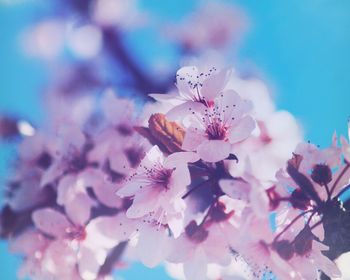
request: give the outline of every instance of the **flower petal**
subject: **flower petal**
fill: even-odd
[[[219,95],[226,86],[228,81],[228,79],[231,73],[231,71],[227,69],[223,69],[217,73],[214,73],[209,76],[205,81],[204,79],[203,85],[201,89],[201,93],[204,98],[208,101],[213,101],[216,96]]]
[[[248,201],[250,192],[251,191],[251,187],[248,183],[244,181],[239,179],[235,180],[225,179],[223,179],[219,181],[219,183],[220,187],[224,193],[225,193],[230,197],[234,199],[243,200]]]
[[[182,146],[182,150],[183,149],[187,151],[195,151],[197,148],[202,142],[207,140],[204,131],[194,127],[191,127],[186,130],[186,131],[184,139]]]
[[[137,256],[145,266],[152,268],[164,261],[168,254],[170,249],[169,245],[169,241],[170,237],[168,236],[167,232],[164,228],[155,226],[145,226],[140,233],[138,241],[136,251],[137,249]]]
[[[229,140],[231,144],[233,144],[241,141],[244,140],[250,136],[255,127],[255,121],[250,116],[246,116],[240,120],[230,129],[229,134]]]
[[[149,188],[146,188],[141,191],[135,195],[135,197],[133,203],[127,211],[126,214],[128,218],[139,218],[157,209],[158,205],[159,195],[153,190]]]
[[[193,114],[193,112],[199,112],[203,111],[206,107],[202,103],[193,101],[186,101],[186,102],[180,105],[178,105],[173,108],[166,113],[166,116],[168,120],[177,120],[181,119],[186,116],[190,114]]]
[[[45,233],[51,236],[58,237],[64,237],[66,234],[66,229],[72,226],[71,224],[66,217],[61,213],[51,208],[43,208],[33,212],[32,217],[32,219],[36,227]]]
[[[201,159],[208,162],[217,162],[221,160],[223,160],[228,157],[231,151],[231,144],[221,140],[207,140],[198,146],[197,151],[197,152]]]

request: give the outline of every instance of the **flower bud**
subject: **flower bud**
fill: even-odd
[[[292,193],[290,198],[289,200],[293,207],[302,210],[306,210],[310,204],[310,200],[308,196],[300,189],[295,189]]]
[[[312,171],[311,176],[312,180],[316,183],[322,186],[326,185],[327,184],[332,181],[332,172],[329,166],[325,164],[318,164],[316,165],[315,165]]]

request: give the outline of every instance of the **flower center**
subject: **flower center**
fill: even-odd
[[[150,178],[153,184],[154,184],[163,188],[168,189],[169,189],[169,185],[171,176],[174,170],[175,169],[169,169],[162,168],[158,169],[153,169],[150,174]]]
[[[226,139],[227,131],[227,127],[223,125],[223,124],[219,119],[215,119],[214,121],[209,124],[208,125],[205,132],[209,140],[224,140]]]
[[[70,227],[66,229],[67,238],[71,240],[74,240],[81,241],[85,239],[87,234],[85,228],[81,226],[73,226],[75,227]]]

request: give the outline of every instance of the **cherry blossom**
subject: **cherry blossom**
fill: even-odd
[[[215,101],[212,107],[207,108],[197,112],[191,109],[192,117],[191,125],[187,128],[183,145],[183,149],[191,151],[197,151],[198,155],[204,160],[210,162],[216,162],[224,159],[228,157],[230,153],[233,153],[233,145],[242,141],[249,137],[255,126],[254,120],[247,114],[251,107],[250,102],[241,99],[239,95],[232,91],[228,91],[220,95]]]
[[[74,8],[74,19],[78,13],[79,23],[63,18],[49,20],[37,25],[27,39],[34,51],[53,61],[65,49],[79,59],[79,65],[58,67],[62,72],[50,85],[45,101],[48,109],[44,125],[35,126],[24,120],[1,117],[1,139],[14,139],[20,143],[6,186],[4,205],[0,214],[0,235],[9,240],[11,252],[22,255],[23,262],[18,274],[19,278],[110,280],[115,270],[125,269],[128,263],[139,262],[150,268],[165,264],[174,279],[269,279],[290,280],[323,279],[323,274],[335,279],[342,277],[342,259],[347,257],[350,242],[346,235],[349,226],[350,140],[334,133],[330,146],[323,148],[303,142],[301,129],[293,114],[276,109],[269,85],[254,76],[242,75],[239,70],[225,66],[226,56],[221,59],[204,58],[211,48],[221,49],[232,39],[236,42],[244,25],[239,13],[219,4],[208,5],[189,21],[197,30],[187,28],[174,35],[186,56],[183,61],[195,62],[177,70],[175,87],[164,72],[153,78],[150,71],[145,74],[124,46],[123,35],[138,14],[135,0],[125,5],[119,0],[96,0],[87,5],[83,3]],[[221,17],[212,22],[210,17],[220,12]],[[50,42],[53,32],[59,36]],[[191,54],[199,55],[199,59],[193,58]]]
[[[118,191],[118,195],[125,197],[133,197],[133,201],[131,206],[126,213],[129,218],[139,218],[150,213],[155,213],[162,220],[167,223],[172,230],[176,227],[177,220],[181,219],[185,206],[182,196],[186,191],[186,187],[191,183],[189,170],[185,163],[195,161],[198,159],[195,154],[182,152],[169,155],[166,159],[157,146],[154,146],[146,155],[140,164],[135,173],[130,176],[124,186]]]
[[[230,74],[230,70],[226,69],[219,70],[215,68],[200,70],[194,66],[188,66],[180,69],[176,74],[177,80],[176,85],[178,90],[178,94],[172,94],[168,95],[160,94],[151,94],[151,97],[163,102],[170,102],[175,106],[167,112],[167,117],[176,119],[192,112],[190,110],[198,110],[213,106],[214,99],[220,95],[225,88]]]

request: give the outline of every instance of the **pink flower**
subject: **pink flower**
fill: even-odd
[[[73,222],[80,224],[85,224],[89,220],[91,208],[97,204],[88,194],[86,189],[89,185],[88,181],[84,180],[84,173],[90,171],[88,170],[83,172],[76,175],[74,174],[68,175],[62,178],[59,183],[57,189],[57,204],[63,206],[66,212],[70,217]],[[91,186],[98,187],[95,184]]]
[[[239,158],[239,162],[231,162],[229,169],[231,174],[236,177],[238,176],[242,176],[247,169],[266,186],[275,179],[275,173],[290,157],[296,146],[302,139],[300,129],[296,121],[292,115],[284,111],[274,111],[265,116],[261,120],[261,117],[257,118],[253,113],[253,117],[257,119],[257,128],[247,140],[240,143],[235,147],[235,155]],[[256,106],[254,106],[254,113],[255,111]]]
[[[69,261],[74,270],[78,264],[78,272],[84,280],[95,279],[99,272],[100,268],[104,263],[108,255],[109,251],[123,241],[128,240],[135,227],[133,226],[132,221],[127,220],[123,214],[109,217],[100,217],[92,220],[86,225],[73,223],[63,214],[51,208],[44,208],[35,211],[32,216],[34,222],[37,228],[54,239],[45,250],[43,261],[43,267],[45,263],[49,263],[54,275],[59,274],[59,270],[61,263],[57,262],[61,257],[65,262]]]
[[[80,171],[85,168],[87,164],[85,147],[86,143],[86,138],[84,134],[79,127],[73,124],[62,124],[59,128],[57,132],[58,136],[54,143],[55,151],[54,155],[53,162],[49,167],[44,173],[41,179],[41,186],[46,186],[53,183],[54,181],[59,179],[65,172],[76,172]]]
[[[319,149],[314,145],[307,143],[302,143],[298,145],[294,153],[294,157],[288,161],[287,167],[285,171],[281,170],[277,173],[278,177],[278,185],[287,189],[292,187],[291,200],[292,205],[296,205],[304,199],[306,204],[310,205],[314,205],[314,203],[320,203],[321,200],[325,201],[336,195],[340,189],[344,187],[349,180],[349,170],[345,169],[345,174],[342,174],[345,167],[341,162],[341,150],[336,145],[336,138],[334,138],[332,147],[324,149]],[[303,177],[302,181],[298,180]]]
[[[312,242],[312,249],[304,256],[296,256],[289,260],[289,264],[293,269],[296,276],[294,277],[297,279],[313,279],[317,279],[319,276],[320,270],[333,279],[341,277],[341,271],[337,268],[336,264],[323,254],[322,252],[327,251],[329,248],[321,243],[314,240]]]
[[[233,145],[246,139],[251,133],[255,127],[255,121],[247,114],[251,106],[250,102],[241,99],[239,95],[232,91],[227,91],[216,98],[212,107],[206,108],[199,112],[190,110],[192,113],[192,121],[190,127],[186,131],[185,138],[183,144],[183,149],[190,151],[197,151],[199,157],[205,161],[212,162],[216,162],[226,158],[233,152]]]
[[[230,235],[231,239],[230,244],[233,250],[238,253],[239,258],[248,265],[248,267],[245,272],[248,279],[261,279],[264,275],[269,276],[269,271],[272,271],[275,276],[279,279],[292,279],[290,276],[291,270],[289,265],[273,250],[271,248],[269,244],[273,239],[273,234],[269,224],[268,217],[260,218],[255,215],[251,208],[246,208],[241,215],[241,224],[239,230],[234,232],[234,235]]]
[[[203,225],[199,225],[193,220],[186,228],[185,232],[178,238],[173,241],[171,253],[168,258],[169,261],[176,263],[183,263],[185,278],[190,280],[201,279],[206,279],[207,269],[208,263],[215,263],[225,265],[229,264],[230,260],[230,252],[228,243],[222,231],[217,227],[211,227],[207,230]]]
[[[84,240],[86,236],[85,225],[71,222],[65,215],[51,208],[43,208],[33,212],[32,217],[34,223],[38,229],[50,236],[60,239]]]
[[[270,185],[270,181],[274,180],[276,171],[289,159],[297,144],[302,141],[302,131],[295,118],[289,112],[276,110],[272,94],[270,92],[267,84],[255,77],[241,77],[239,71],[234,71],[226,88],[231,89],[239,93],[241,97],[250,101],[253,103],[252,117],[256,120],[257,127],[246,141],[241,142],[235,149],[235,154],[239,159],[239,163],[231,162],[229,169],[231,174],[236,177],[242,176],[247,169],[266,186]]]
[[[323,241],[324,235],[323,225],[319,224],[320,218],[315,215],[309,214],[305,214],[305,219],[301,219],[295,220],[296,214],[290,211],[285,218],[279,218],[280,221],[277,222],[279,236],[279,240],[274,239],[272,247],[279,255],[283,259],[287,261],[293,271],[293,279],[318,279],[320,270],[330,277],[340,277],[341,274],[335,263],[325,256],[322,252],[326,251],[330,248],[315,240],[315,236],[321,241]],[[289,224],[288,228],[285,227]]]
[[[122,197],[133,197],[132,204],[126,213],[129,218],[139,218],[153,212],[162,221],[169,224],[169,227],[173,230],[177,229],[177,224],[181,219],[185,204],[182,197],[191,181],[189,171],[187,166],[187,162],[193,162],[199,159],[195,154],[183,152],[171,154],[166,159],[157,146],[154,146],[146,155],[140,164],[135,173],[130,176],[123,187],[116,193]]]
[[[166,259],[170,253],[171,245],[173,238],[169,233],[169,227],[158,223],[160,222],[151,215],[148,216],[144,217],[137,220],[132,220],[137,224],[135,235],[136,244],[131,246],[130,250],[133,251],[133,255],[146,266],[152,268],[158,265]]]
[[[109,169],[122,176],[129,172],[131,168],[138,164],[143,154],[145,141],[139,135],[135,134],[133,127],[135,123],[134,110],[134,104],[128,100],[116,97],[112,90],[106,90],[101,100],[101,109],[103,116],[102,128],[93,132],[94,145],[93,149],[88,153],[87,157],[89,161],[99,163],[102,167],[107,164]],[[116,143],[121,143],[117,145]]]
[[[171,119],[177,119],[182,118],[191,113],[191,110],[203,110],[207,107],[211,107],[216,97],[220,95],[225,89],[230,74],[230,70],[224,69],[219,71],[214,67],[206,71],[201,72],[196,66],[186,66],[177,71],[177,80],[176,85],[179,91],[178,95],[174,94],[151,94],[150,96],[159,101],[165,102],[169,102],[173,104],[173,108],[167,113],[167,117]]]

